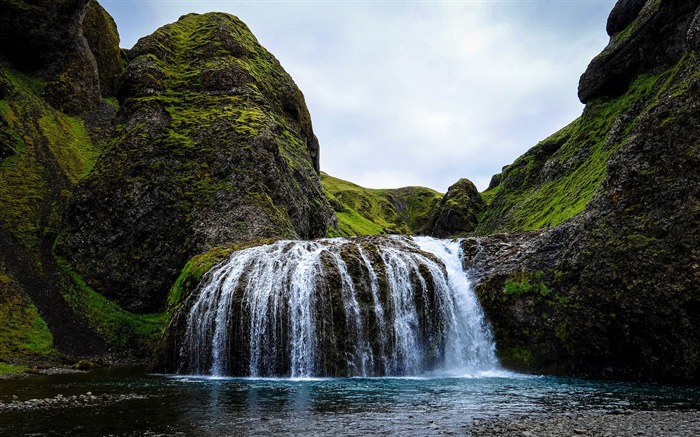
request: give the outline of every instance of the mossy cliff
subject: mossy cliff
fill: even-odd
[[[51,105],[70,114],[78,114],[99,107],[102,101],[101,82],[108,95],[116,78],[121,72],[120,58],[112,56],[119,51],[119,40],[114,24],[106,25],[111,19],[97,2],[89,0],[1,0],[0,5],[0,37],[1,55],[7,65],[38,77],[44,82],[43,97]]]
[[[318,173],[318,145],[301,92],[273,56],[264,49],[241,21],[228,14],[211,13],[203,15],[189,14],[143,38],[127,53],[128,63],[118,89],[120,108],[116,118],[116,133],[112,143],[74,193],[56,249],[88,286],[134,311],[150,311],[162,307],[170,287],[189,258],[219,245],[240,243],[259,238],[312,238],[325,236],[335,216],[323,195]]]
[[[130,52],[119,49],[119,36],[114,21],[96,1],[80,0],[40,1],[0,0],[0,312],[8,322],[0,334],[0,360],[29,365],[34,360],[57,360],[69,355],[83,358],[111,353],[146,354],[163,327],[163,313],[134,314],[123,308],[144,312],[164,310],[169,289],[191,256],[223,243],[233,244],[263,237],[311,238],[321,236],[336,222],[321,189],[318,171],[319,148],[302,95],[274,57],[261,47],[243,23],[228,14],[189,15],[141,40]]]
[[[541,143],[506,168],[484,195],[489,205],[478,228],[479,233],[549,228],[535,233],[465,240],[466,264],[473,266],[478,293],[494,327],[501,359],[505,365],[520,370],[586,376],[700,382],[700,188],[700,113],[696,108],[700,97],[700,1],[679,2],[650,0],[646,2],[619,1],[610,18],[611,43],[582,76],[579,95],[587,105],[581,118]]]
[[[1,1],[0,6],[0,38],[2,42],[0,50],[0,314],[4,322],[0,334],[0,362],[28,365],[39,362],[69,362],[76,357],[91,357],[108,352],[124,352],[127,342],[132,352],[145,347],[146,338],[159,331],[160,325],[127,313],[111,302],[99,300],[90,289],[80,285],[53,255],[53,244],[61,225],[61,218],[75,185],[91,171],[108,138],[113,107],[103,101],[98,88],[104,78],[106,84],[120,73],[121,59],[118,36],[107,29],[93,33],[88,42],[83,36],[83,20],[92,19],[97,27],[111,19],[98,4],[85,2],[39,2]],[[113,68],[98,72],[95,66],[105,64]]]

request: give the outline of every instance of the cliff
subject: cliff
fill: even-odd
[[[612,38],[608,47],[593,61],[581,79],[579,95],[587,105],[580,119],[535,147],[505,169],[486,194],[489,205],[478,230],[482,233],[546,228],[535,233],[468,239],[465,243],[466,263],[474,267],[478,293],[494,326],[503,364],[520,370],[586,376],[697,382],[700,374],[700,294],[697,286],[700,282],[700,138],[698,102],[700,98],[698,27],[700,20],[699,1],[675,2],[657,1],[637,2],[620,0],[613,11],[607,26]]]
[[[133,311],[144,312],[161,308],[173,282],[189,258],[213,247],[240,243],[260,238],[313,238],[325,236],[327,228],[333,225],[333,214],[323,195],[318,174],[318,145],[301,92],[275,58],[260,45],[244,24],[232,15],[212,13],[203,15],[190,14],[142,39],[127,54],[129,62],[118,86],[120,108],[115,120],[116,130],[112,144],[100,158],[90,175],[77,186],[66,214],[56,250],[92,288]]]
[[[115,22],[96,1],[80,0],[42,1],[0,0],[0,314],[6,322],[0,330],[0,363],[72,362],[81,357],[146,357],[161,330],[168,291],[191,256],[215,246],[265,238],[311,238],[323,236],[336,222],[321,189],[318,166],[319,148],[301,92],[275,59],[237,18],[226,14],[189,15],[143,39],[131,50],[121,50]]]

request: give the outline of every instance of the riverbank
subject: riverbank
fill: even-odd
[[[625,411],[618,410],[605,414],[593,414],[546,417],[523,417],[516,419],[504,419],[474,420],[471,432],[472,437],[537,437],[584,436],[609,437],[646,436],[662,436],[687,437],[700,435],[700,411]]]

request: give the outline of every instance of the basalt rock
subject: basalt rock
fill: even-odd
[[[213,13],[204,15],[190,14],[142,39],[128,53],[128,65],[119,82],[116,141],[99,159],[92,173],[75,190],[56,249],[93,288],[133,311],[155,310],[163,307],[168,291],[188,258],[215,246],[241,243],[260,238],[313,238],[325,236],[335,217],[322,192],[318,172],[318,146],[302,94],[274,57],[264,49],[241,21],[228,14]]]
[[[581,159],[601,160],[604,171],[583,211],[555,227],[535,233],[465,240],[464,248],[466,264],[472,265],[476,288],[494,329],[502,364],[519,370],[593,377],[657,380],[700,383],[700,296],[697,285],[700,281],[700,127],[700,57],[697,46],[687,47],[678,41],[686,41],[689,20],[697,13],[698,2],[647,2],[637,16],[645,25],[630,24],[629,44],[637,44],[651,37],[658,46],[652,50],[671,54],[683,46],[682,52],[655,64],[654,71],[638,71],[623,96],[598,98],[588,104],[581,119],[568,129],[566,144],[553,157],[565,150],[572,159],[577,159],[574,147],[578,143]],[[546,183],[568,173],[565,159],[561,168],[552,165],[532,166],[532,177]],[[592,64],[585,76],[610,74],[605,70],[614,69],[618,58],[610,57],[605,65]],[[579,185],[589,184],[591,171],[584,172],[585,167],[573,167]],[[512,195],[501,182],[499,196]],[[580,126],[588,126],[584,136],[577,132]],[[628,6],[634,2],[618,2],[619,9]],[[562,194],[553,190],[549,194],[560,200]]]
[[[467,179],[461,179],[450,187],[445,195],[441,200],[439,204],[432,212],[425,228],[425,233],[433,236],[442,238],[447,237],[464,236],[476,229],[478,222],[477,216],[485,207],[484,201],[473,183]]]
[[[579,98],[583,103],[587,103],[598,97],[618,96],[626,91],[631,82],[641,74],[655,74],[676,64],[684,54],[697,48],[696,39],[688,36],[695,34],[693,24],[699,0],[669,1],[646,0],[619,0],[608,19],[607,29],[612,40],[601,54],[592,60],[586,71],[581,77],[579,85]]]
[[[97,1],[91,1],[87,6],[82,24],[82,32],[95,59],[99,77],[102,96],[116,96],[117,81],[124,69],[124,62],[119,44],[120,39],[116,24],[113,19]]]
[[[97,63],[83,34],[82,23],[91,0],[42,0],[36,1],[14,0],[2,0],[0,4],[0,55],[16,69],[37,75],[47,82],[43,96],[52,106],[71,114],[83,113],[97,107],[101,101],[100,82]]]

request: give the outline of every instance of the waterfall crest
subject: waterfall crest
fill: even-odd
[[[184,322],[184,337],[179,348],[179,373],[264,377],[408,376],[439,370],[472,373],[498,369],[492,336],[478,301],[461,266],[459,243],[429,238],[387,237],[359,237],[348,239],[330,239],[311,241],[284,241],[234,252],[229,259],[211,270],[174,319]]]

